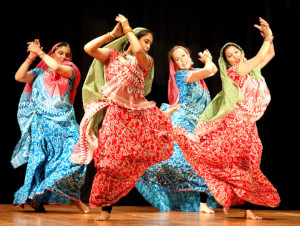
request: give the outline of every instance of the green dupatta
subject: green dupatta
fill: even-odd
[[[214,98],[201,115],[197,123],[204,121],[211,121],[219,119],[224,117],[234,112],[236,104],[240,103],[244,100],[244,96],[242,92],[238,86],[227,74],[227,68],[228,70],[227,61],[224,59],[223,54],[224,50],[227,46],[232,45],[236,47],[244,54],[244,52],[241,47],[234,43],[229,42],[223,46],[220,52],[220,56],[218,61],[219,65],[220,73],[222,84],[222,90]],[[249,75],[258,80],[262,76],[259,67],[258,67],[251,71]]]

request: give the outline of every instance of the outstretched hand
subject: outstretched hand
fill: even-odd
[[[265,38],[268,36],[272,36],[272,32],[267,21],[260,17],[259,18],[260,25],[255,24],[254,27],[255,27],[259,30],[260,30],[261,35],[264,39]]]
[[[206,50],[205,50],[202,52],[200,52],[198,53],[199,57],[198,59],[202,62],[205,63],[208,61],[212,61],[212,57],[211,54],[207,48]]]

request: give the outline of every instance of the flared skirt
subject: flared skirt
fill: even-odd
[[[262,151],[262,144],[258,135],[256,124],[245,121],[237,117],[233,114],[225,117],[216,129],[201,137],[192,135],[179,126],[174,129],[175,139],[185,156],[199,174],[205,181],[211,192],[217,201],[227,209],[232,205],[241,205],[246,201],[258,205],[271,207],[275,207],[279,205],[280,200],[278,192],[262,172],[260,166]]]
[[[31,140],[29,155],[26,172],[24,185],[15,193],[13,205],[22,206],[27,203],[36,208],[41,204],[70,204],[74,200],[80,200],[80,190],[84,182],[85,178],[86,165],[81,165],[73,163],[69,160],[74,146],[78,140],[79,136],[79,127],[75,120],[64,122],[56,122],[38,115],[33,120],[30,130]]]
[[[98,136],[99,140],[97,149],[94,153],[94,159],[97,172],[94,179],[90,200],[90,205],[96,207],[112,205],[129,192],[135,185],[138,178],[152,165],[165,160],[172,156],[174,145],[171,120],[167,117],[156,107],[149,108],[141,110],[136,110],[124,108],[114,104],[112,104],[107,107],[102,126],[99,131]]]

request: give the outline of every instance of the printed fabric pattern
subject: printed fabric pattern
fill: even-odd
[[[122,60],[119,52],[113,49],[109,49],[109,59],[107,60],[105,69],[107,82],[101,89],[101,93],[105,96],[105,100],[97,100],[89,102],[85,107],[85,116],[80,125],[80,140],[80,144],[73,153],[72,157],[72,161],[79,162],[86,162],[91,160],[91,155],[94,160],[97,171],[93,184],[90,199],[90,207],[100,207],[112,205],[129,192],[135,185],[138,178],[152,165],[165,160],[171,156],[174,146],[171,120],[152,102],[147,101],[144,97],[144,82],[149,70],[140,68],[135,57],[131,57],[126,63]],[[96,139],[89,132],[89,128],[94,116],[105,107],[105,116],[98,130]],[[91,147],[95,150],[90,151]]]
[[[27,167],[24,184],[15,194],[13,205],[22,206],[26,203],[30,204],[33,208],[37,208],[41,204],[69,204],[74,200],[80,200],[80,189],[84,182],[85,176],[86,166],[77,164],[71,163],[70,158],[74,146],[77,142],[79,137],[79,126],[76,121],[75,116],[74,109],[69,96],[76,75],[74,69],[74,74],[73,78],[69,79],[68,85],[69,89],[55,95],[49,93],[45,86],[45,77],[44,70],[38,68],[31,70],[36,77],[31,90],[24,90],[20,100],[18,112],[18,120],[22,134],[18,144],[16,145],[12,159],[12,164],[15,168],[23,164],[27,163]]]
[[[177,210],[184,211],[199,211],[200,205],[200,192],[208,193],[208,206],[211,208],[215,208],[218,204],[214,199],[204,181],[193,168],[183,155],[179,146],[175,143],[174,149],[172,157],[167,160],[151,166],[138,180],[136,186],[138,190],[149,203],[161,211]],[[181,106],[179,110],[174,112],[171,119],[173,125],[185,128],[188,132],[193,133],[195,129],[195,124],[200,115],[211,101],[209,91],[205,89],[200,82],[188,83],[186,82],[186,78],[191,70],[184,70],[176,73],[175,79],[179,92],[179,102]],[[163,104],[160,110],[165,110],[171,106],[167,104]]]
[[[256,122],[264,113],[270,101],[270,94],[263,76],[257,79],[249,75],[243,76],[239,76],[236,72],[238,65],[235,65],[227,70],[229,77],[239,86],[245,97],[244,101],[236,105],[235,111],[227,116],[217,120],[198,123],[194,135],[177,126],[174,130],[176,134],[176,141],[183,151],[184,155],[205,181],[211,192],[217,201],[229,211],[230,205],[242,205],[246,201],[258,205],[271,207],[275,207],[279,205],[280,199],[277,191],[274,187],[261,171],[260,168],[262,149],[262,145],[257,131]]]

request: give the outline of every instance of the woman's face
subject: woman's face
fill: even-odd
[[[172,58],[175,63],[180,70],[188,70],[192,67],[193,63],[190,57],[185,50],[184,50],[180,48],[176,50],[172,53]]]
[[[59,63],[60,64],[65,61],[70,61],[71,59],[71,52],[70,48],[65,46],[60,46],[62,47],[59,47],[54,51],[52,55],[53,59]]]
[[[234,46],[230,46],[225,50],[224,54],[225,52],[225,57],[228,63],[232,66],[237,64],[243,61],[243,55],[241,51],[241,50]]]
[[[139,41],[144,51],[147,52],[149,51],[151,46],[153,42],[153,37],[151,33],[147,33],[149,34],[145,35],[139,39]]]

